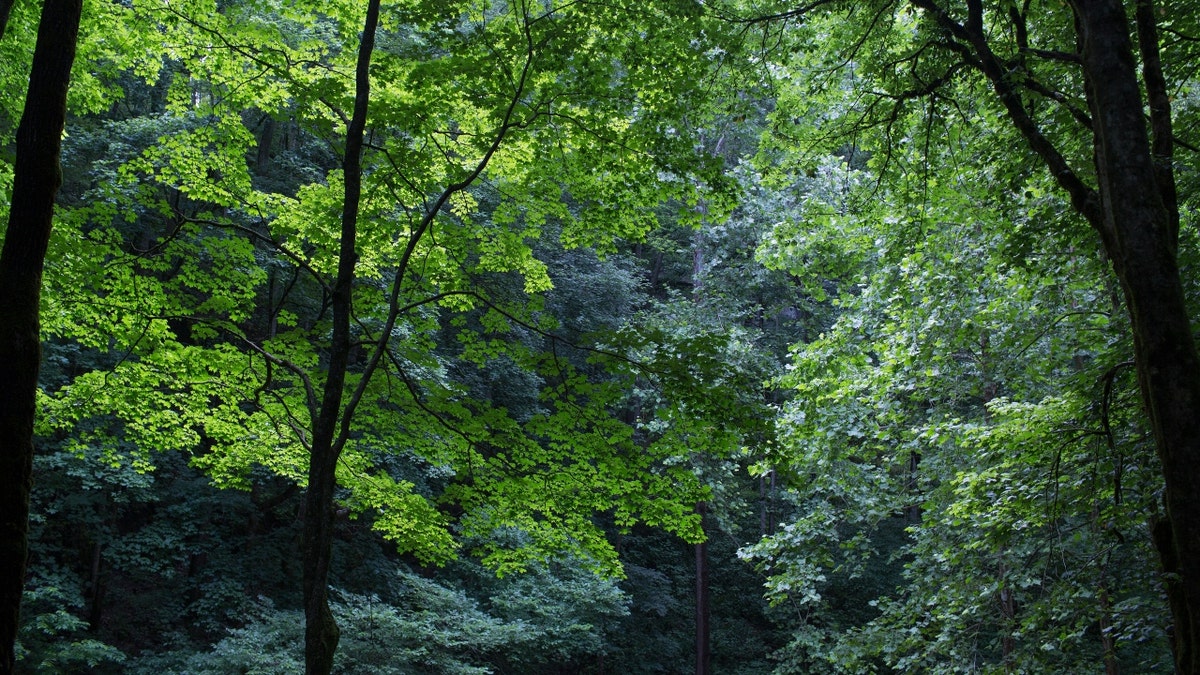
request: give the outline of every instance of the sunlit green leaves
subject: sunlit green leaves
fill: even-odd
[[[694,133],[709,122],[708,95],[699,84],[735,46],[716,44],[724,28],[685,7],[615,4],[464,2],[390,5],[373,59],[367,142],[362,161],[364,194],[357,217],[351,388],[361,385],[356,409],[338,471],[341,505],[421,560],[442,563],[465,541],[501,571],[514,571],[572,550],[610,575],[619,570],[599,512],[623,530],[644,522],[697,541],[701,536],[694,505],[705,493],[682,457],[704,452],[732,453],[744,437],[715,419],[737,416],[737,399],[715,401],[689,389],[702,376],[716,392],[745,376],[721,374],[717,344],[691,338],[652,358],[665,386],[679,387],[643,430],[616,417],[637,370],[559,357],[558,322],[541,297],[554,290],[547,248],[587,246],[610,252],[656,227],[664,204],[675,203],[686,221],[728,212],[732,191],[715,158],[696,155]],[[160,452],[185,452],[221,486],[251,490],[264,470],[301,486],[329,349],[329,295],[341,250],[341,141],[350,106],[361,9],[357,3],[140,1],[99,11],[92,24],[113,38],[88,54],[106,63],[79,98],[84,112],[120,94],[121,77],[153,84],[153,93],[126,120],[95,122],[67,151],[89,169],[75,171],[50,258],[43,328],[48,336],[90,349],[99,365],[64,364],[70,383],[44,392],[43,432],[70,437],[70,448],[149,471]],[[507,373],[505,387],[525,387],[529,408],[518,412],[482,399],[455,378],[473,368]],[[678,355],[705,353],[690,369],[677,370]]]

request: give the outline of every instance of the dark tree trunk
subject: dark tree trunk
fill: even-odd
[[[0,0],[0,39],[4,38],[11,10],[15,0]]]
[[[255,164],[257,173],[260,176],[264,175],[270,167],[271,153],[275,128],[276,124],[274,118],[268,116],[263,122],[263,127],[259,138]]]
[[[1120,675],[1120,663],[1115,652],[1116,643],[1113,630],[1113,607],[1106,578],[1108,571],[1108,563],[1107,558],[1100,570],[1097,596],[1099,603],[1098,625],[1105,675]]]
[[[695,570],[695,675],[708,675],[710,671],[711,656],[710,649],[710,615],[708,555],[706,541],[694,544]],[[701,517],[702,530],[706,512],[706,504],[702,502],[697,505],[697,511]]]
[[[1177,261],[1178,218],[1173,180],[1163,164],[1171,145],[1160,136],[1170,134],[1169,111],[1157,93],[1158,85],[1149,72],[1146,83],[1151,98],[1154,145],[1148,135],[1127,14],[1121,0],[1076,0],[1074,6],[1095,136],[1095,158],[1101,214],[1096,225],[1123,290],[1131,320],[1139,383],[1163,468],[1166,517],[1157,529],[1156,538],[1173,620],[1173,645],[1178,673],[1200,674],[1200,364],[1189,319]],[[1152,31],[1153,12],[1139,12],[1141,34]]]
[[[13,189],[8,225],[0,258],[0,381],[0,482],[0,673],[13,673],[15,641],[28,552],[29,497],[32,485],[33,427],[37,381],[40,364],[39,309],[42,271],[52,225],[54,200],[61,182],[59,155],[66,114],[66,97],[81,12],[81,0],[46,0],[41,17],[24,112],[17,131]]]
[[[369,97],[369,70],[381,0],[370,0],[358,55],[354,111],[347,130],[347,140],[343,165],[345,189],[341,228],[338,272],[331,299],[333,325],[328,372],[320,408],[313,416],[313,433],[307,491],[305,499],[303,561],[303,586],[306,623],[305,642],[306,675],[329,675],[340,634],[328,602],[328,581],[332,552],[336,466],[345,440],[338,427],[345,425],[342,399],[351,349],[350,328],[352,309],[352,292],[356,261],[356,235],[362,176],[361,157]]]
[[[0,383],[0,493],[0,673],[14,672],[14,648],[28,552],[29,495],[32,486],[33,426],[37,381],[40,364],[39,309],[42,271],[52,225],[54,200],[61,182],[59,155],[66,114],[66,97],[81,12],[81,0],[46,0],[41,17],[24,112],[17,131],[12,203],[0,263]],[[8,3],[0,7],[7,20]]]

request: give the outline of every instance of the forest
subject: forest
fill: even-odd
[[[1200,363],[1192,317],[1200,313],[1200,3],[1175,0],[0,0],[0,674],[401,675],[1200,673]]]

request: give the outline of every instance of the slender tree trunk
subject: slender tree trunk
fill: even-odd
[[[768,515],[769,507],[767,499],[767,491],[766,487],[767,477],[765,474],[759,476],[758,482],[760,503],[760,539],[766,537],[768,533]]]
[[[344,161],[344,196],[338,270],[331,301],[333,323],[328,372],[320,408],[314,415],[308,486],[305,501],[303,559],[303,584],[306,627],[305,655],[306,675],[329,675],[340,634],[328,602],[328,580],[331,564],[337,462],[342,449],[339,430],[343,415],[343,393],[351,349],[350,328],[352,309],[352,291],[356,262],[356,235],[362,176],[361,157],[369,97],[369,70],[381,0],[369,0],[358,57],[354,111],[348,126]]]
[[[1169,151],[1170,120],[1153,78],[1146,78],[1152,104],[1153,146],[1147,132],[1128,19],[1121,0],[1075,0],[1074,5],[1095,135],[1095,159],[1102,217],[1096,225],[1122,287],[1131,319],[1138,379],[1164,473],[1166,516],[1155,532],[1174,624],[1172,637],[1177,673],[1200,675],[1200,360],[1193,337],[1177,261],[1178,214],[1174,202],[1174,181],[1163,163]],[[1152,22],[1153,14],[1139,11],[1139,18]],[[1152,26],[1141,25],[1138,31],[1144,35]]]
[[[1106,578],[1108,564],[1107,559],[1100,569],[1098,594],[1099,608],[1098,624],[1105,675],[1120,675],[1119,663],[1115,651],[1116,646],[1112,631],[1113,625],[1113,607]]]
[[[710,671],[710,616],[707,539],[694,545],[695,581],[695,675],[707,675]],[[698,304],[702,302],[704,263],[704,253],[702,232],[697,230],[693,238],[693,251],[692,288],[693,302]],[[699,502],[696,506],[696,511],[700,516],[700,523],[702,534],[707,535],[704,531],[707,509],[707,503]],[[702,214],[707,215],[707,205],[702,203],[700,209]],[[717,145],[719,150],[721,140]]]
[[[86,589],[90,606],[88,620],[90,630],[96,631],[100,629],[103,616],[104,589],[104,580],[102,575],[103,563],[103,544],[95,541],[92,546],[92,558],[90,568],[90,579]]]
[[[11,208],[0,261],[0,461],[0,667],[0,673],[14,672],[14,648],[28,552],[29,497],[32,484],[33,426],[37,381],[40,364],[39,307],[42,271],[52,225],[54,200],[61,182],[59,155],[66,114],[66,97],[81,13],[82,0],[46,0],[41,17],[24,112],[16,134],[16,154]],[[0,5],[5,14],[1,18],[6,19],[7,5]]]
[[[1016,625],[1016,606],[1015,595],[1011,587],[1007,582],[1004,582],[997,596],[1000,612],[1000,624],[1002,655],[1002,661],[1005,673],[1011,673],[1016,671],[1013,655],[1016,650],[1017,644],[1015,631]],[[1007,574],[1007,570],[1002,567],[1000,577],[1002,578]]]
[[[708,675],[710,671],[711,654],[710,649],[710,616],[708,554],[706,541],[694,544],[695,567],[695,675]],[[707,509],[705,503],[701,502],[696,508],[701,517],[702,529]]]

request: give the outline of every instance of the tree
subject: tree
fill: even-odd
[[[1148,671],[1170,662],[1166,625],[1149,536],[1137,536],[1160,511],[1161,473],[1137,410],[1128,334],[1106,288],[1102,259],[1087,248],[1088,231],[1070,232],[1071,208],[1055,197],[1044,175],[1028,181],[1015,200],[955,171],[939,171],[910,193],[897,184],[884,191],[868,175],[832,158],[794,188],[803,196],[797,213],[777,217],[761,257],[804,281],[826,279],[839,316],[822,334],[794,347],[792,369],[779,381],[796,395],[783,407],[777,467],[786,478],[798,512],[786,528],[741,552],[769,574],[768,593],[773,602],[802,609],[793,644],[777,656],[791,672],[863,672],[873,667],[950,673],[969,667],[1028,672],[1095,672],[1103,661]],[[888,160],[909,167],[953,167],[996,144],[994,126],[952,129],[949,121],[935,121],[931,137],[953,136],[955,144],[928,154],[919,140]],[[928,127],[920,110],[902,122],[918,140]],[[1025,238],[1031,227],[1054,235]]]
[[[589,341],[566,340],[542,309],[552,281],[532,244],[551,231],[563,245],[614,250],[616,239],[640,237],[655,224],[654,207],[671,200],[692,206],[706,194],[718,213],[726,199],[718,161],[693,155],[691,140],[664,127],[684,112],[704,117],[695,82],[661,75],[689,64],[704,72],[719,58],[688,39],[701,16],[691,5],[480,3],[368,7],[381,15],[377,45],[354,5],[139,4],[130,19],[149,26],[147,41],[175,55],[156,141],[131,153],[114,139],[117,166],[70,221],[85,243],[57,260],[62,274],[50,333],[120,355],[111,371],[82,373],[48,400],[48,430],[86,426],[80,444],[116,448],[118,434],[138,447],[140,467],[150,468],[150,450],[186,450],[224,486],[249,487],[252,474],[265,466],[308,489],[305,586],[310,672],[328,672],[338,638],[325,595],[329,545],[339,509],[361,516],[425,563],[444,563],[461,546],[449,523],[499,570],[509,573],[571,549],[598,569],[616,571],[616,556],[593,512],[607,513],[621,528],[643,521],[698,537],[691,506],[702,489],[685,468],[661,463],[683,449],[683,434],[642,441],[615,415],[629,366]],[[250,130],[254,118],[270,118],[327,149],[320,161],[273,187],[250,170],[270,166],[269,134]],[[519,413],[469,391],[448,374],[452,367],[485,368],[499,362],[531,381],[535,405]],[[436,489],[421,490],[394,468],[396,454],[445,472]]]
[[[32,475],[34,414],[40,361],[39,308],[43,267],[53,221],[55,196],[61,183],[59,157],[61,138],[66,119],[67,88],[73,63],[82,8],[82,0],[47,0],[43,6],[24,109],[18,129],[12,198],[0,261],[0,284],[5,289],[0,302],[0,377],[5,383],[0,398],[0,490],[0,527],[3,533],[0,558],[0,672],[9,673],[14,669],[14,648],[28,553],[28,518]],[[0,38],[7,21],[11,2],[0,6]]]
[[[1174,620],[1173,635],[1177,670],[1188,673],[1200,672],[1200,525],[1200,367],[1179,269],[1179,210],[1173,161],[1175,143],[1167,69],[1175,67],[1182,78],[1193,61],[1186,35],[1196,26],[1193,6],[1172,4],[1168,28],[1179,39],[1168,43],[1177,62],[1163,61],[1159,20],[1168,13],[1151,1],[1079,0],[1066,6],[1002,3],[989,8],[982,0],[960,2],[914,1],[846,5],[822,1],[744,20],[779,25],[803,17],[851,13],[850,25],[835,29],[837,56],[827,61],[839,73],[849,63],[879,89],[859,90],[844,122],[830,126],[892,141],[899,113],[917,102],[972,113],[983,110],[1001,117],[1019,136],[1098,236],[1119,282],[1130,323],[1142,397],[1162,465],[1166,516],[1153,530]],[[969,92],[991,97],[964,107],[958,95]],[[1127,15],[1136,17],[1134,32]]]
[[[341,451],[349,435],[349,423],[357,397],[343,411],[343,393],[351,347],[352,289],[357,261],[357,230],[362,187],[362,153],[370,94],[370,66],[379,18],[380,0],[369,0],[356,63],[353,112],[348,123],[343,160],[343,198],[336,278],[331,292],[332,328],[328,368],[319,409],[313,411],[311,444],[309,448],[308,486],[306,493],[303,551],[304,569],[303,583],[305,618],[305,673],[329,674],[340,635],[327,598],[334,529],[336,470]],[[341,419],[347,420],[346,433],[339,433],[338,425]],[[362,383],[369,381],[369,370]],[[376,352],[376,364],[382,354]]]

